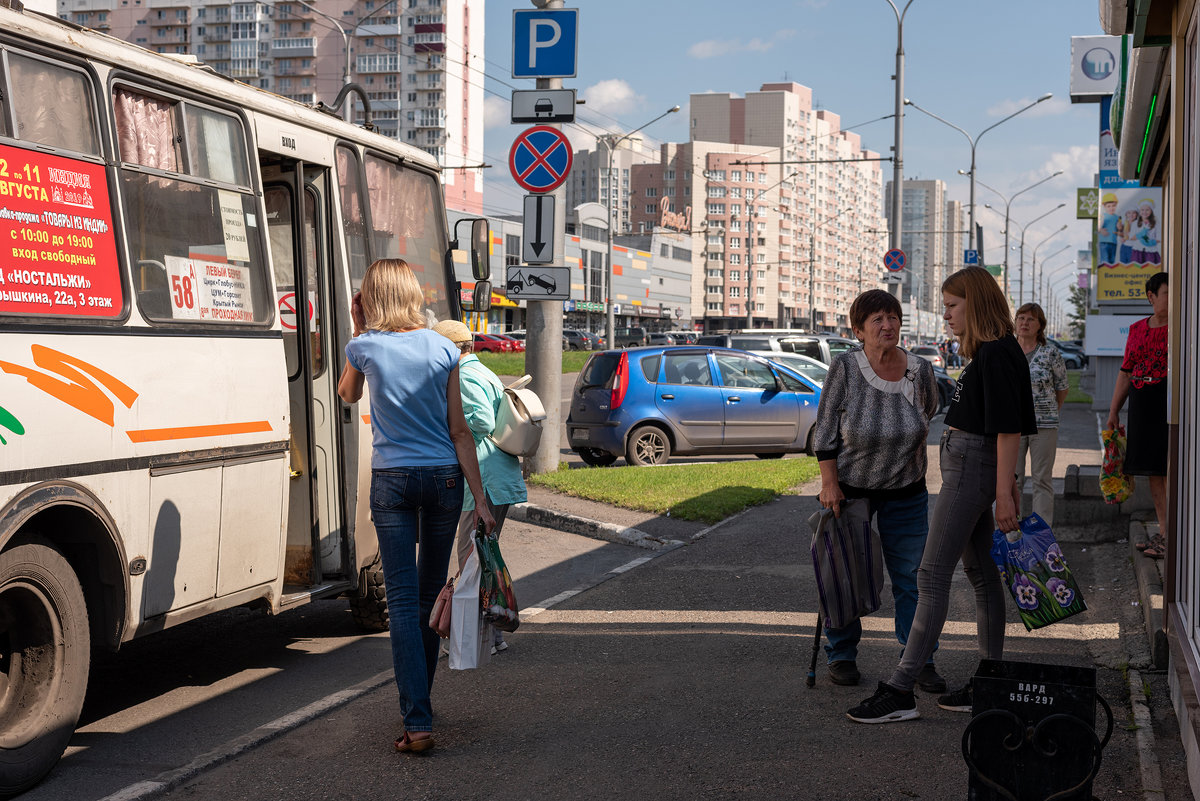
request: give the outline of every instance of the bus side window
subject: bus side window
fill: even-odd
[[[269,321],[275,309],[268,290],[267,262],[262,229],[245,159],[248,145],[238,117],[179,98],[153,95],[119,84],[112,95],[121,167],[120,184],[125,207],[127,238],[131,261],[140,267],[135,277],[138,305],[144,318],[153,321],[179,321],[206,324],[249,324]]]
[[[16,122],[15,138],[90,155],[99,155],[99,141],[96,127],[93,101],[87,77],[81,72],[8,51],[6,55],[7,70],[14,98],[13,109]]]

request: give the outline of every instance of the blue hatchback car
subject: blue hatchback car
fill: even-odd
[[[665,464],[672,455],[733,454],[752,453],[761,458],[777,458],[794,451],[812,453],[812,436],[821,390],[817,384],[787,368],[741,350],[699,346],[660,346],[598,352],[590,357],[579,374],[572,395],[567,425],[569,445],[588,464],[605,467],[623,455],[630,465]]]

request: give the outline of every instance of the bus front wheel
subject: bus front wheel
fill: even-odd
[[[16,546],[0,555],[0,797],[25,791],[45,776],[58,761],[75,729],[85,697],[90,662],[90,634],[85,599],[75,572],[59,550],[51,543],[39,539]]]
[[[376,632],[389,630],[389,622],[385,584],[381,558],[377,555],[370,564],[363,568],[360,577],[360,587],[357,593],[350,596],[350,610],[354,621],[361,629]]]

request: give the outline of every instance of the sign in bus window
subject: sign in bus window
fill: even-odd
[[[123,299],[107,184],[103,166],[0,144],[0,314],[117,318],[122,314]]]
[[[80,72],[10,52],[7,58],[9,77],[12,87],[17,139],[93,155],[100,154],[90,84],[85,75]]]

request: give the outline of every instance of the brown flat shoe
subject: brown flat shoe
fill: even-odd
[[[418,738],[414,738],[406,731],[394,744],[397,751],[403,753],[419,753],[432,749],[435,744],[434,740],[431,734]]]

